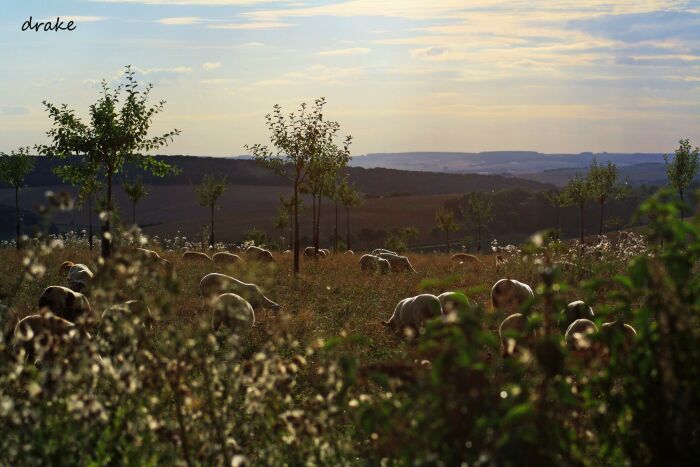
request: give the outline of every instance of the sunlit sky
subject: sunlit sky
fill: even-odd
[[[124,65],[132,64],[141,80],[155,84],[154,97],[168,102],[154,129],[178,128],[183,132],[165,152],[173,154],[240,155],[244,145],[267,141],[264,115],[278,102],[286,111],[322,95],[328,99],[327,115],[354,137],[353,153],[415,151],[535,150],[545,152],[617,151],[670,152],[682,136],[700,145],[700,1],[630,0],[349,0],[327,1],[217,0],[3,0],[0,9],[0,151],[43,142],[50,122],[40,102],[66,103],[84,116],[90,103],[98,97],[100,79],[117,82]],[[75,32],[21,32],[21,25],[31,15],[34,20],[73,19],[77,25]]]

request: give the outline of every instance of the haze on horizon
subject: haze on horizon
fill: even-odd
[[[132,64],[142,81],[155,84],[154,98],[168,101],[153,130],[177,128],[183,131],[165,153],[232,156],[245,153],[242,145],[268,141],[263,117],[278,102],[287,112],[322,95],[328,99],[327,115],[354,137],[353,155],[371,152],[532,150],[546,153],[611,152],[671,152],[681,137],[700,145],[700,1],[640,0],[566,0],[557,2],[546,0],[335,0],[331,1],[217,0],[32,0],[4,3],[0,20],[0,151],[43,142],[50,123],[40,102],[65,103],[83,116],[97,97],[101,78],[117,82],[125,64]],[[21,32],[21,25],[30,15],[35,20],[74,19],[76,32]]]

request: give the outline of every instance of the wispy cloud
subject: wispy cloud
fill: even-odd
[[[360,47],[356,47],[354,48],[348,48],[329,50],[322,51],[317,53],[317,55],[326,56],[341,56],[358,55],[370,53],[372,49]]]
[[[49,17],[39,20],[44,22],[51,21],[55,21],[58,16],[61,20],[65,22],[72,21],[77,24],[79,23],[96,22],[105,21],[109,18],[105,16],[97,16],[75,15],[58,15],[54,17]]]
[[[294,24],[285,22],[267,21],[254,21],[256,22],[238,23],[233,23],[211,24],[206,27],[210,29],[247,30],[259,30],[276,29],[292,27]]]
[[[206,62],[202,64],[202,68],[206,70],[212,70],[220,68],[223,64],[220,62]]]
[[[0,106],[0,116],[15,116],[24,115],[29,113],[29,108],[22,106]]]
[[[156,20],[157,23],[165,25],[189,25],[201,23],[207,21],[205,18],[197,17],[193,17],[171,17],[163,18]]]
[[[111,3],[116,4],[120,3],[129,4],[171,5],[192,6],[246,6],[273,2],[274,0],[89,0],[98,3]]]

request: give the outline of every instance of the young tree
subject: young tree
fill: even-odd
[[[132,203],[132,223],[136,225],[136,207],[138,202],[144,197],[149,194],[143,181],[141,177],[137,177],[132,183],[125,181],[123,183],[123,188]]]
[[[95,197],[102,187],[99,181],[95,178],[88,178],[80,185],[78,197],[78,202],[79,206],[84,206],[87,202],[88,222],[88,238],[89,250],[93,251],[93,216],[94,212],[93,205]]]
[[[11,186],[15,191],[15,202],[16,244],[17,251],[21,248],[21,219],[19,205],[19,192],[27,176],[34,168],[34,159],[30,156],[28,147],[22,147],[17,150],[13,150],[8,154],[4,153],[0,153],[0,180]]]
[[[419,232],[418,228],[411,226],[403,229],[403,236],[406,241],[407,246],[410,248],[411,244],[411,242],[417,238],[419,234]]]
[[[211,216],[210,221],[209,243],[212,247],[215,243],[214,226],[214,214],[217,201],[227,189],[227,179],[226,174],[220,177],[214,176],[216,175],[205,174],[202,179],[200,185],[195,187],[195,191],[197,195],[199,204],[203,207],[209,207]]]
[[[450,241],[449,236],[450,232],[456,231],[458,227],[455,221],[454,213],[450,210],[444,208],[440,208],[436,213],[435,217],[436,225],[445,235],[447,250],[448,254],[451,250],[450,245]]]
[[[679,140],[679,148],[675,150],[675,155],[672,160],[670,155],[664,155],[666,167],[667,176],[671,185],[677,192],[681,201],[684,201],[685,191],[698,173],[700,166],[700,148],[692,149],[689,139]],[[681,219],[684,219],[684,212],[681,208]]]
[[[610,161],[605,165],[600,165],[594,157],[591,164],[588,175],[588,181],[590,188],[591,198],[597,202],[600,208],[599,231],[599,237],[602,233],[604,224],[604,207],[611,197],[615,196],[618,190],[617,183],[619,172],[617,166]]]
[[[488,222],[492,219],[493,215],[492,211],[493,203],[485,193],[479,192],[472,192],[465,197],[462,209],[464,216],[468,222],[475,224],[477,235],[477,252],[481,251],[482,230],[487,226]]]
[[[280,195],[280,206],[279,211],[285,213],[286,219],[285,224],[290,228],[289,232],[288,247],[290,250],[293,246],[293,224],[292,220],[293,212],[293,198],[291,197],[288,198]]]
[[[584,211],[586,202],[590,200],[591,196],[590,185],[588,180],[577,173],[574,178],[571,178],[566,186],[564,191],[567,198],[574,204],[578,206],[580,213],[580,239],[582,245],[584,242]]]
[[[361,198],[359,192],[354,189],[348,182],[347,180],[344,180],[338,189],[338,197],[346,212],[346,237],[347,249],[351,250],[351,238],[350,215],[350,208],[359,206],[361,202]]]
[[[310,176],[311,169],[315,167],[315,158],[325,151],[337,150],[349,157],[349,146],[351,138],[347,137],[341,149],[336,147],[334,140],[340,128],[338,123],[323,119],[324,98],[316,99],[314,106],[308,110],[306,104],[301,105],[299,110],[285,117],[280,106],[275,104],[273,113],[266,116],[270,137],[274,150],[265,145],[258,144],[244,147],[253,154],[257,163],[272,169],[277,173],[291,179],[293,186],[294,262],[294,273],[298,274],[300,269],[299,196],[302,188]]]
[[[552,189],[544,193],[545,198],[555,210],[555,238],[559,240],[561,231],[560,226],[560,212],[561,208],[567,206],[569,202],[565,192],[556,189]]]
[[[111,240],[110,223],[113,211],[112,190],[114,176],[122,171],[125,163],[132,162],[157,176],[164,176],[175,170],[169,164],[145,154],[167,145],[180,131],[176,129],[158,136],[149,137],[149,131],[155,116],[162,111],[165,102],[161,101],[151,107],[148,100],[153,86],[140,87],[131,68],[127,65],[124,75],[125,82],[112,89],[106,81],[102,81],[102,92],[96,103],[90,106],[90,124],[86,124],[65,105],[56,106],[46,101],[42,102],[54,124],[47,134],[52,143],[38,147],[41,153],[53,157],[70,159],[74,163],[59,167],[55,171],[62,179],[76,186],[83,185],[88,178],[102,177],[106,188],[105,201],[107,217],[102,224],[102,257],[111,257]]]
[[[285,244],[284,240],[284,236],[285,230],[289,224],[289,214],[283,205],[278,208],[278,215],[275,224],[275,228],[280,231],[280,248],[283,249]]]

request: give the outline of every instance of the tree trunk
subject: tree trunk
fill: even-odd
[[[600,202],[600,211],[599,230],[599,236],[602,236],[603,227],[604,219],[604,202]]]
[[[93,249],[93,236],[92,211],[93,213],[92,206],[92,193],[88,198],[88,236],[89,250],[92,251]]]
[[[294,197],[293,201],[294,221],[293,219],[294,227],[294,238],[293,242],[294,250],[294,274],[297,275],[300,271],[300,265],[299,256],[300,252],[299,237],[298,207],[298,180],[296,180],[294,186]]]
[[[583,246],[584,240],[584,206],[582,203],[580,206],[580,218],[581,222],[580,227],[580,241]]]
[[[349,206],[345,206],[346,212],[346,225],[347,233],[346,231],[347,239],[346,237],[347,249],[349,250],[351,249],[350,244],[350,218],[349,213],[350,211]]]
[[[136,225],[136,204],[137,204],[136,200],[133,200],[132,205],[132,224]]]
[[[682,204],[684,201],[684,194],[683,189],[680,189],[679,192],[679,196]],[[681,220],[684,220],[684,213],[683,206],[681,206],[680,211]]]
[[[289,233],[288,248],[291,250],[293,247],[294,233],[293,235],[294,224],[292,216],[290,211],[288,216],[289,226]]]
[[[555,208],[555,221],[556,225],[555,229],[555,236],[556,240],[560,240],[560,207],[558,204]]]
[[[335,204],[335,217],[334,238],[334,252],[337,252],[338,248],[338,203],[336,199]]]
[[[16,249],[19,251],[21,248],[20,241],[21,243],[21,223],[19,205],[19,186],[15,186],[16,222]]]
[[[101,242],[101,256],[106,259],[110,257],[112,252],[111,243],[111,235],[110,228],[112,212],[112,170],[108,168],[107,179],[107,196],[106,203],[107,217],[101,226],[102,237]]]
[[[312,193],[313,218],[312,216],[312,245],[315,245],[315,230],[317,213],[316,209],[316,195]]]
[[[318,253],[320,246],[320,222],[321,212],[322,194],[319,194],[318,199],[318,206],[316,216],[316,222],[314,236],[314,242],[315,260],[319,260]]]
[[[211,207],[211,226],[209,240],[210,246],[214,247],[214,204],[212,204]]]

